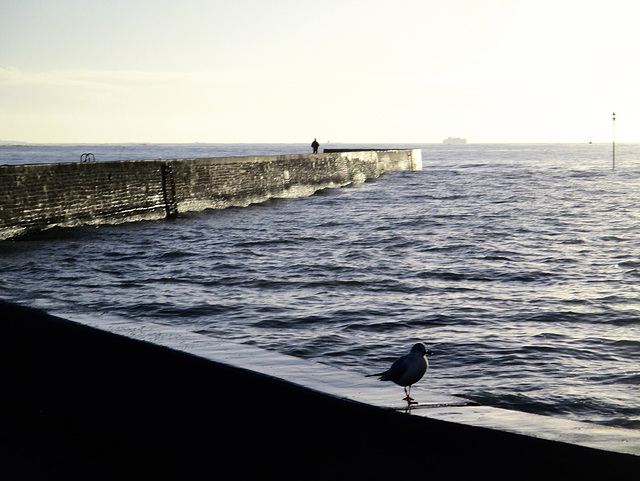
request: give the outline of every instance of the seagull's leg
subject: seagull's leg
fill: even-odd
[[[403,399],[409,402],[414,400],[410,396],[410,394],[411,386],[412,385],[408,386],[409,390],[407,393],[407,388],[405,385],[404,390],[406,395],[407,396]]]

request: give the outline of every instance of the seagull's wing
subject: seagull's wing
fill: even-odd
[[[407,371],[408,367],[408,356],[405,355],[401,357],[394,362],[390,368],[381,378],[381,380],[396,382],[402,378]]]

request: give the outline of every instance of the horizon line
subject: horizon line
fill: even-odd
[[[305,145],[309,142],[275,141],[264,142],[258,141],[164,141],[160,142],[154,141],[100,141],[96,142],[84,141],[77,141],[73,142],[67,141],[54,142],[48,141],[34,141],[0,140],[0,145],[4,146],[19,145],[124,145],[128,144],[135,145],[147,144],[152,145],[182,144],[186,145],[191,144],[228,145],[236,144],[255,145],[265,144],[270,145],[284,144],[295,145]],[[610,145],[613,141],[494,141],[476,142],[468,141],[464,144],[456,144],[456,146],[473,145],[488,145],[492,144],[505,145],[558,144],[595,145],[601,144]],[[447,145],[440,141],[422,141],[418,142],[402,141],[325,141],[323,145],[345,145],[358,144],[365,145],[388,144],[417,145]],[[640,143],[640,141],[616,141],[615,144],[635,144]]]

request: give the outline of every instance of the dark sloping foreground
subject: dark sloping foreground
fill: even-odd
[[[276,379],[153,344],[116,335],[25,308],[0,302],[0,350],[2,358],[2,400],[0,415],[0,479],[200,479],[241,479],[270,476],[304,479],[451,479],[484,476],[515,479],[573,479],[582,478],[621,479],[638,473],[640,458],[417,416],[339,398]]]

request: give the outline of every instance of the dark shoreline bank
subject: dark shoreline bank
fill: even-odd
[[[101,479],[167,476],[194,478],[231,472],[235,478],[269,474],[307,479],[392,479],[402,476],[445,475],[459,479],[463,476],[491,475],[495,479],[514,477],[520,479],[602,476],[606,479],[620,479],[640,468],[640,457],[422,417],[339,398],[275,378],[147,342],[131,339],[58,318],[37,310],[0,302],[2,329],[3,385],[6,389],[1,408],[0,474],[16,479]]]

